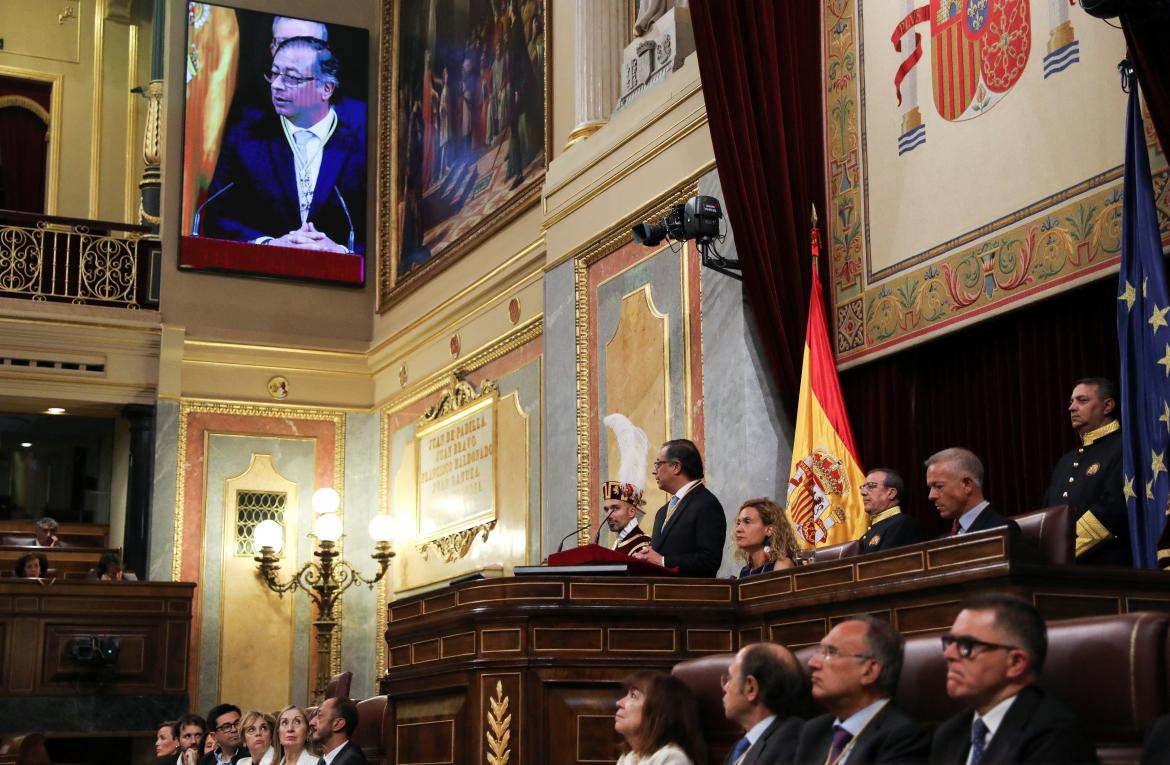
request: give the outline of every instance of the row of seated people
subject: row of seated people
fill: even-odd
[[[334,678],[325,689],[325,700],[319,707],[307,709],[292,704],[275,713],[252,711],[244,713],[235,704],[221,703],[212,708],[205,718],[191,712],[174,721],[161,724],[157,732],[155,747],[158,765],[317,765],[322,761],[335,765],[367,765],[366,757],[357,745],[349,743],[358,725],[358,709],[356,704],[347,698],[353,675],[347,672]]]
[[[45,554],[37,552],[29,552],[18,558],[11,573],[3,572],[4,576],[29,579],[52,580],[58,576],[57,570],[51,567]],[[108,581],[137,581],[134,572],[126,571],[120,556],[115,553],[104,553],[95,565],[87,573],[85,578],[93,580]]]
[[[12,529],[0,531],[0,545],[9,546],[84,548],[105,548],[107,543],[104,526],[92,526],[73,525],[70,531],[63,531],[59,523],[54,518],[46,516],[34,522],[30,531]]]

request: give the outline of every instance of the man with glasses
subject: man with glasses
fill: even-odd
[[[868,615],[858,615],[841,622],[826,635],[808,663],[811,674],[811,693],[814,700],[830,713],[811,720],[802,728],[795,761],[799,763],[841,765],[862,765],[870,763],[925,763],[930,746],[929,736],[921,726],[896,708],[892,703],[903,661],[903,637],[886,622]]]
[[[676,567],[683,576],[714,577],[722,562],[727,520],[719,500],[701,483],[704,475],[702,459],[694,443],[685,439],[676,439],[664,443],[653,465],[653,475],[659,488],[671,495],[669,501],[656,512],[650,548],[641,550],[635,557],[669,568]]]
[[[886,467],[870,470],[860,488],[864,509],[869,520],[869,528],[860,540],[860,552],[868,553],[891,549],[923,541],[917,520],[901,511],[900,505],[904,492],[904,482],[900,475]]]
[[[241,717],[240,709],[233,704],[218,704],[209,711],[207,718],[211,731],[216,735],[217,747],[199,760],[199,765],[231,765],[249,754],[241,745],[241,736],[238,728]]]
[[[313,37],[291,37],[281,42],[264,77],[269,84],[271,111],[252,113],[233,127],[225,137],[202,216],[201,234],[225,239],[332,252],[363,252],[366,199],[366,137],[364,124],[350,124],[331,104],[340,85],[340,65],[327,44]]]
[[[988,593],[966,600],[950,631],[942,637],[943,655],[947,664],[946,687],[947,695],[969,708],[943,724],[935,732],[929,761],[938,765],[990,765],[1004,763],[1098,763],[1095,748],[1072,711],[1036,684],[1047,650],[1046,625],[1034,606],[1020,598],[1000,593]]]
[[[744,647],[738,652],[727,673],[722,679],[724,712],[727,719],[739,725],[745,732],[726,760],[727,765],[774,765],[792,762],[802,721],[792,713],[799,708],[805,692],[805,677],[795,657],[783,646],[773,643],[756,643]]]

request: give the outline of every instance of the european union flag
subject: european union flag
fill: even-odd
[[[1121,364],[1121,409],[1123,441],[1124,494],[1127,504],[1135,566],[1147,568],[1170,567],[1170,535],[1166,531],[1170,480],[1165,463],[1170,432],[1170,304],[1142,117],[1139,104],[1137,80],[1128,61],[1122,63],[1122,76],[1129,84],[1121,256],[1117,321]]]

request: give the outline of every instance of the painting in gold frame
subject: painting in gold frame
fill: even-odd
[[[383,25],[379,56],[381,105],[379,142],[378,277],[378,312],[382,312],[482,242],[538,200],[551,151],[549,110],[550,93],[548,29],[549,0],[383,0]]]

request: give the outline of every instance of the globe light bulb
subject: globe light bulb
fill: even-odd
[[[312,497],[311,502],[314,512],[319,515],[322,514],[335,513],[339,510],[341,501],[338,492],[331,487],[324,487],[315,491]]]
[[[283,536],[284,532],[282,526],[274,520],[269,519],[258,524],[254,530],[253,534],[254,548],[259,549],[266,547],[272,548],[273,552],[279,553],[283,545]]]
[[[342,522],[340,517],[335,513],[325,513],[318,516],[314,523],[314,534],[320,541],[327,542],[337,542],[340,538],[342,534]]]
[[[369,534],[374,542],[388,542],[393,540],[397,535],[397,525],[394,519],[387,515],[382,514],[378,514],[370,521],[369,528]]]

